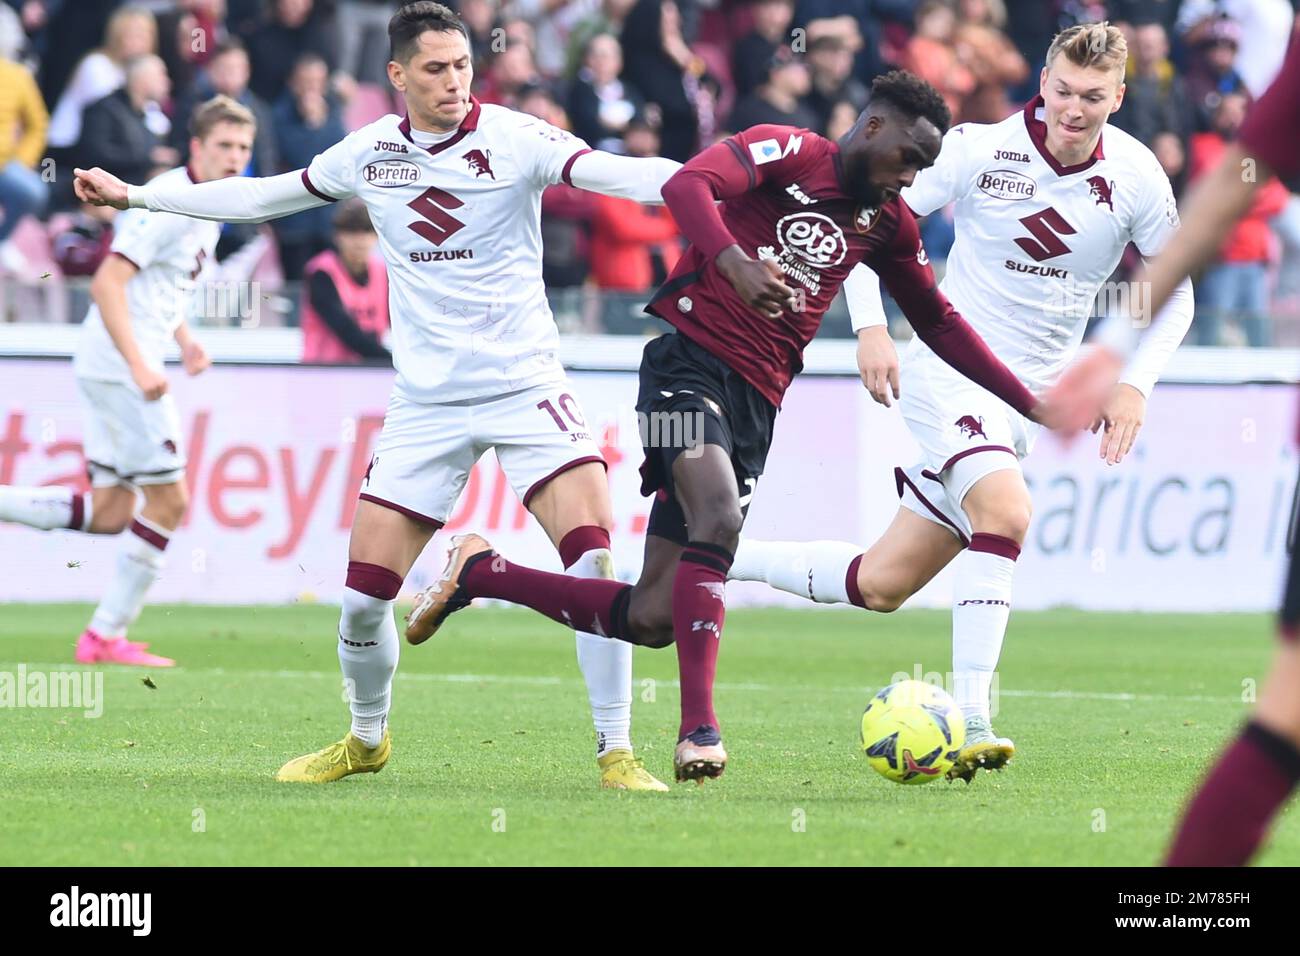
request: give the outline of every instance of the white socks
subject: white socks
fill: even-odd
[[[771,586],[803,598],[826,604],[853,603],[847,591],[847,574],[852,561],[864,553],[862,547],[852,543],[826,540],[807,542],[768,542],[741,538],[728,578],[737,580],[766,582]]]
[[[123,536],[124,547],[118,558],[115,572],[89,624],[89,628],[104,638],[123,637],[127,628],[140,614],[148,591],[158,576],[163,564],[163,555],[170,538],[170,531],[140,516],[133,520],[128,533]]]
[[[339,630],[338,654],[350,707],[352,734],[369,748],[377,747],[382,739],[391,702],[391,688],[399,657],[399,640],[393,614],[394,601],[373,597],[348,587],[344,591]]]
[[[597,739],[597,756],[616,749],[630,750],[631,688],[633,645],[593,634],[575,631],[577,657],[587,688]],[[582,554],[565,571],[572,576],[588,578],[614,578],[613,556],[608,549],[593,549]]]
[[[81,531],[89,527],[91,519],[91,495],[74,493],[71,489],[60,486],[30,488],[7,486],[0,486],[0,521],[18,523],[42,530],[68,528]]]
[[[954,696],[966,719],[977,717],[990,718],[990,688],[1000,655],[1010,613],[1010,601],[1015,565],[1020,549],[1013,540],[996,535],[976,533],[971,540],[970,546],[955,559],[953,585],[953,662]]]

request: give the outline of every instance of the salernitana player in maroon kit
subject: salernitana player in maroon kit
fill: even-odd
[[[1248,862],[1266,836],[1271,821],[1300,781],[1300,566],[1294,525],[1291,531],[1291,558],[1278,625],[1280,646],[1251,721],[1221,756],[1187,807],[1165,862],[1170,866],[1240,866]],[[1293,40],[1280,74],[1248,114],[1236,142],[1229,144],[1218,166],[1207,175],[1186,202],[1180,230],[1148,267],[1144,279],[1150,284],[1149,315],[1157,315],[1178,283],[1213,260],[1228,229],[1249,210],[1257,189],[1276,175],[1289,179],[1300,176],[1300,41]],[[1129,316],[1118,316],[1100,332],[1101,346],[1075,364],[1050,394],[1061,424],[1078,429],[1093,422],[1127,355],[1134,350],[1139,333]]]
[[[501,598],[612,638],[655,648],[676,643],[681,679],[681,721],[674,763],[679,780],[720,776],[727,764],[711,695],[725,611],[724,586],[747,508],[768,453],[778,408],[823,315],[852,266],[863,261],[877,272],[917,332],[945,361],[1029,417],[1039,415],[1035,398],[987,347],[938,290],[913,215],[897,196],[937,156],[951,117],[937,91],[911,74],[895,72],[875,80],[867,108],[838,144],[801,128],[757,126],[702,151],[664,184],[663,197],[691,246],[646,308],[677,329],[649,343],[642,358],[637,409],[643,425],[642,493],[653,496],[642,575],[634,587],[611,580],[583,580],[511,564],[477,534],[455,538],[444,578],[421,594],[408,621],[407,638],[417,644],[431,636],[447,615],[479,597]],[[685,419],[702,424],[702,436],[687,428],[659,428],[656,424]]]

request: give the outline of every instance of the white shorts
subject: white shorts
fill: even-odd
[[[127,384],[77,378],[78,387],[87,412],[83,449],[93,487],[120,485],[163,485],[183,480],[186,463],[181,441],[179,416],[172,395],[166,394],[156,401],[147,401],[136,387]]]
[[[920,342],[906,353],[902,366],[902,397],[899,406],[910,432],[922,449],[921,463],[895,471],[902,505],[910,510],[951,530],[965,545],[973,531],[961,503],[974,484],[992,472],[1009,469],[1021,470],[1020,462],[1031,450],[1042,428],[951,367]]]
[[[525,506],[543,485],[566,470],[590,462],[605,463],[569,382],[536,386],[492,398],[442,404],[418,404],[394,395],[389,403],[382,432],[358,497],[392,509],[427,524],[444,524],[453,510],[475,463],[489,449],[494,449],[509,482]]]

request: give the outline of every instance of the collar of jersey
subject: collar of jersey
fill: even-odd
[[[1045,105],[1041,94],[1031,99],[1024,108],[1024,119],[1029,137],[1040,154],[1058,176],[1066,176],[1088,169],[1098,161],[1104,159],[1103,146],[1104,135],[1099,137],[1095,150],[1089,158],[1082,163],[1070,166],[1063,165],[1051,154],[1046,145],[1046,123],[1038,117],[1037,111]]]
[[[404,117],[399,125],[399,130],[406,139],[414,145],[425,150],[431,155],[435,155],[459,142],[466,136],[477,129],[481,108],[479,101],[471,95],[470,102],[470,109],[454,135],[447,139],[427,147],[419,147],[412,138],[409,114]]]

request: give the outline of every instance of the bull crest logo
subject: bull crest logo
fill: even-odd
[[[1087,182],[1090,188],[1090,195],[1094,198],[1097,205],[1104,203],[1114,212],[1113,201],[1113,182],[1107,180],[1098,174],[1089,178]]]
[[[977,435],[982,438],[988,439],[982,427],[982,416],[978,418],[970,415],[963,415],[954,423],[967,438],[975,438]]]
[[[487,173],[495,181],[495,177],[490,166],[490,150],[486,151],[475,149],[471,149],[462,156],[468,162],[470,169],[476,173],[476,179]]]

